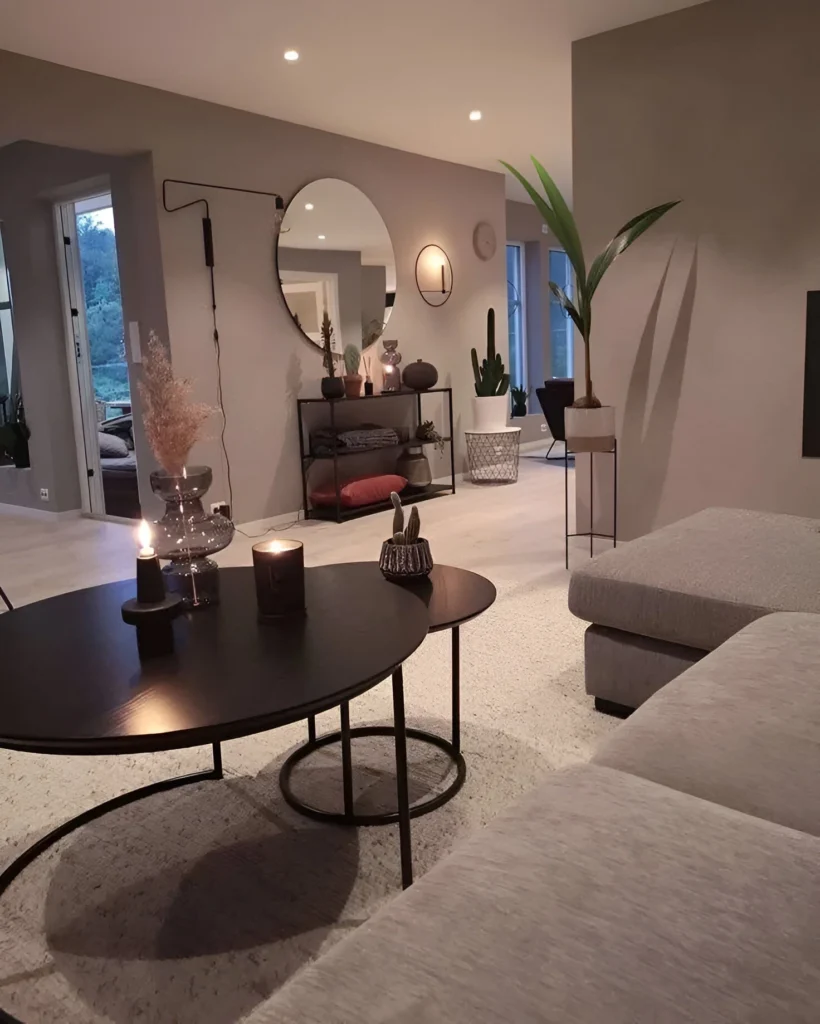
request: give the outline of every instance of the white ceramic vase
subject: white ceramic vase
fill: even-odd
[[[492,396],[478,397],[473,397],[473,421],[475,430],[485,432],[496,432],[506,430],[510,401],[508,394]]]
[[[573,452],[603,452],[612,450],[615,442],[615,406],[604,406],[597,408],[579,408],[572,406],[564,410],[566,442],[568,449]]]

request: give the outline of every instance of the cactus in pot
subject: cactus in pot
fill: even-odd
[[[343,398],[345,393],[344,383],[336,375],[336,362],[337,355],[332,348],[332,341],[334,334],[334,329],[327,310],[325,308],[321,328],[321,333],[323,353],[323,362],[327,375],[321,380],[321,389],[323,397],[328,400]]]
[[[420,518],[417,506],[412,509],[405,528],[404,510],[399,495],[395,492],[391,492],[391,499],[394,509],[392,538],[383,543],[379,562],[380,568],[385,577],[396,582],[417,580],[428,575],[434,565],[428,541],[420,536]]]
[[[361,360],[361,351],[356,345],[351,343],[346,346],[344,350],[343,357],[346,372],[343,379],[345,388],[346,397],[351,398],[359,398],[361,393],[362,378],[359,372],[358,373]]]
[[[510,376],[506,371],[501,355],[495,351],[495,310],[490,308],[487,314],[487,355],[480,364],[476,348],[471,349],[471,358],[475,384],[476,396],[473,400],[475,429],[479,431],[493,432],[505,429],[507,424],[508,401],[506,397],[510,383]]]

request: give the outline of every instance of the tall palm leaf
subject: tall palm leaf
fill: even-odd
[[[605,249],[592,261],[588,274],[577,224],[558,186],[536,158],[532,157],[532,161],[544,191],[544,195],[522,174],[506,162],[500,161],[521,183],[541,214],[548,228],[566,252],[576,276],[576,301],[575,303],[557,283],[550,281],[548,286],[558,302],[573,322],[584,340],[585,364],[585,395],[575,403],[585,407],[600,407],[592,386],[589,343],[592,323],[592,299],[605,274],[617,258],[654,224],[681,201],[668,202],[652,208],[627,222],[617,233]]]

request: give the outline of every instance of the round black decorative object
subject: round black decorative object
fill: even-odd
[[[345,392],[343,380],[339,377],[326,377],[321,379],[321,392],[323,397],[328,400],[334,400],[344,398]]]
[[[129,802],[177,786],[222,777],[221,741],[277,728],[343,704],[393,674],[403,884],[412,882],[402,665],[428,632],[428,611],[408,589],[387,585],[374,564],[324,566],[305,570],[307,615],[259,624],[252,568],[222,569],[222,604],[204,611],[182,615],[173,622],[174,654],[141,662],[131,627],[122,620],[121,606],[134,592],[134,580],[78,591],[29,605],[0,618],[3,681],[0,687],[0,747],[46,754],[123,754],[160,751],[208,744],[213,746],[213,769],[193,775],[162,781],[104,803],[63,824],[28,848],[0,874],[0,895],[33,859],[75,828]]]
[[[419,359],[405,367],[403,375],[403,382],[408,388],[418,391],[425,391],[436,386],[438,379],[438,371],[434,365]]]
[[[368,736],[393,736],[394,729],[387,726],[350,727],[348,706],[344,703],[341,707],[341,730],[317,738],[314,717],[308,720],[308,741],[290,755],[280,770],[280,786],[285,799],[293,808],[311,818],[340,824],[370,826],[389,824],[400,820],[400,810],[371,814],[354,812],[351,739]],[[449,566],[435,565],[428,576],[400,587],[383,579],[382,586],[388,589],[401,589],[413,595],[427,608],[430,633],[450,629],[452,638],[452,740],[416,729],[406,729],[406,737],[432,745],[448,754],[456,771],[455,777],[443,791],[413,805],[409,812],[411,818],[422,816],[448,802],[461,790],[466,777],[466,763],[461,752],[460,717],[460,625],[478,616],[494,603],[497,589],[489,580],[473,572]],[[316,750],[340,742],[342,751],[344,811],[340,813],[313,806],[296,797],[290,784],[294,768]],[[379,575],[376,563],[357,563],[373,576]]]

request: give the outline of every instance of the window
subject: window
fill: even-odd
[[[550,343],[551,363],[550,370],[552,378],[570,378],[574,376],[574,343],[573,322],[565,312],[555,296],[550,291]],[[549,280],[559,285],[569,297],[573,298],[573,281],[571,264],[565,252],[557,250],[549,250]]]
[[[511,243],[506,246],[507,274],[508,321],[510,364],[510,386],[527,387],[527,359],[525,293],[524,246],[518,243]]]

